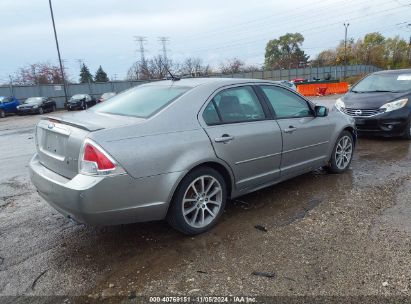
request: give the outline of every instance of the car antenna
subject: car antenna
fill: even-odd
[[[167,72],[170,76],[172,81],[176,81],[180,80],[180,78],[172,74],[169,69],[168,69],[166,64],[163,64],[165,69],[166,69]]]

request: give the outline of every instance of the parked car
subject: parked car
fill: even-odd
[[[87,94],[77,94],[72,96],[69,100],[66,105],[66,109],[70,111],[73,110],[80,109],[84,110],[96,104],[96,99]]]
[[[374,134],[386,136],[401,136],[411,140],[411,69],[404,69],[402,70],[395,70],[381,71],[370,74],[361,80],[356,84],[342,97],[337,100],[335,106],[342,112],[352,117],[354,116],[357,129],[360,133],[369,134]]]
[[[56,104],[54,100],[50,98],[46,97],[30,97],[25,100],[21,105],[17,106],[17,114],[21,115],[26,114],[42,114],[46,112],[54,112],[56,109]]]
[[[105,94],[104,92],[98,100],[97,103],[103,102],[111,98],[112,96],[113,98],[116,94],[116,92],[106,92]]]
[[[296,84],[295,86],[294,82],[285,80],[281,80],[279,81],[275,81],[273,82],[278,83],[287,87],[295,91],[297,91]]]
[[[234,198],[264,187],[269,186],[323,166],[331,172],[340,173],[348,169],[352,159],[356,138],[353,119],[335,110],[329,113],[326,107],[315,105],[294,91],[270,81],[240,79],[195,78],[176,81],[162,81],[141,85],[126,91],[86,111],[43,119],[38,123],[36,135],[37,151],[29,164],[31,180],[41,196],[62,214],[79,222],[100,225],[108,225],[167,219],[171,226],[186,234],[198,234],[210,229],[222,214],[227,198]]]
[[[17,107],[20,103],[18,99],[12,96],[8,97],[4,96],[0,96],[0,118],[4,118],[6,115],[17,112]]]

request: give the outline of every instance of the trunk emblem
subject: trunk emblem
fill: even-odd
[[[357,116],[360,116],[362,113],[362,111],[360,110],[355,110],[354,114]]]
[[[55,124],[53,123],[49,123],[48,125],[48,129],[53,129],[55,126]]]

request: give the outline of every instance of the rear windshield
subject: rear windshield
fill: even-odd
[[[126,91],[111,98],[105,102],[99,104],[93,108],[94,111],[111,114],[119,115],[132,116],[146,118],[151,116],[192,88],[188,87],[178,86],[152,85],[146,86],[139,86]]]
[[[368,76],[362,80],[356,85],[352,89],[353,92],[376,92],[380,91],[395,92],[399,92],[411,90],[411,73],[404,73],[400,74],[394,73],[385,73],[380,74],[372,74]]]

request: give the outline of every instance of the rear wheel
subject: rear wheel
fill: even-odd
[[[203,167],[190,172],[181,182],[176,191],[167,216],[167,220],[172,227],[187,235],[193,235],[202,233],[210,229],[215,225],[224,210],[227,194],[226,185],[224,179],[218,171],[207,167]]]
[[[5,118],[5,114],[4,110],[0,110],[0,118]]]
[[[354,148],[353,137],[351,133],[347,131],[343,131],[338,138],[333,150],[331,158],[329,162],[329,165],[324,168],[331,173],[341,173],[347,170],[351,164],[353,153]]]

